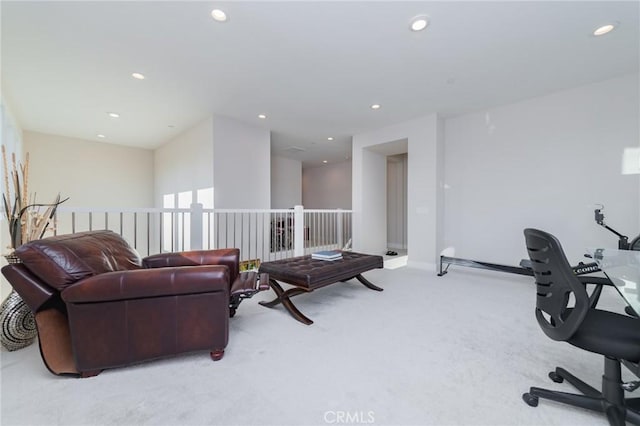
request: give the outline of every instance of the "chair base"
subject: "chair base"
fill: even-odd
[[[575,394],[534,387],[531,387],[528,393],[523,394],[522,398],[529,406],[537,407],[539,398],[542,398],[606,414],[609,424],[613,426],[624,426],[626,421],[635,425],[640,425],[640,398],[624,398],[624,391],[622,386],[620,361],[612,358],[605,357],[605,371],[602,377],[602,392],[587,384],[561,367],[549,373],[549,377],[556,383],[562,383],[565,379],[583,394]]]

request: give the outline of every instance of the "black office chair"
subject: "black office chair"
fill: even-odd
[[[611,312],[595,309],[582,282],[574,275],[558,240],[552,235],[536,229],[524,229],[527,249],[531,260],[537,287],[536,318],[544,333],[553,340],[564,341],[587,351],[604,355],[604,374],[602,378],[602,391],[598,391],[559,366],[549,374],[550,379],[559,384],[565,379],[580,391],[582,395],[531,387],[528,393],[523,394],[523,400],[532,407],[537,407],[539,397],[583,408],[605,413],[610,425],[625,425],[625,420],[640,426],[640,398],[624,398],[624,392],[634,390],[640,386],[640,381],[623,383],[621,376],[621,360],[638,363],[640,359],[640,319]],[[575,302],[570,306],[571,294]]]

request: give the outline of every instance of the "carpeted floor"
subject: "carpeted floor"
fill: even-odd
[[[365,274],[370,281],[385,288],[382,293],[369,290],[356,281],[332,286],[293,299],[301,310],[316,322],[311,326],[303,326],[281,308],[268,309],[256,303],[273,297],[268,291],[244,302],[231,322],[230,341],[223,360],[213,363],[206,352],[105,371],[92,379],[59,378],[50,374],[40,360],[37,344],[16,352],[1,352],[1,425],[312,425],[345,424],[417,425],[606,425],[604,416],[541,400],[538,408],[526,406],[520,395],[533,385],[572,392],[571,385],[551,383],[546,374],[560,364],[598,388],[603,364],[601,357],[546,338],[534,320],[534,287],[532,278],[494,272],[452,267],[448,275],[438,278],[435,273],[408,268],[377,270]],[[619,295],[604,294],[604,303],[621,311]]]

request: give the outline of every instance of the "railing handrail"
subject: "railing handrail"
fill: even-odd
[[[113,208],[91,207],[81,207],[59,206],[56,211],[63,213],[166,213],[174,212],[183,213],[193,212],[193,209],[189,208],[153,208],[149,207],[131,208]]]
[[[160,208],[150,207],[128,208],[113,208],[91,207],[81,207],[59,206],[57,210],[64,213],[152,213],[189,213],[195,210],[191,208]],[[210,213],[292,213],[296,210],[290,209],[217,209],[203,208],[198,211]],[[354,211],[347,209],[302,209],[306,213],[351,213]]]
[[[304,209],[302,210],[306,213],[352,213],[353,211],[349,209],[342,209],[338,208],[336,209]]]

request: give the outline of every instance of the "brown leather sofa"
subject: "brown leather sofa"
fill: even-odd
[[[229,320],[242,300],[268,287],[268,277],[252,272],[239,273],[239,249],[223,249],[157,254],[143,259],[122,237],[111,231],[104,230],[57,236],[29,242],[15,250],[22,263],[3,266],[2,273],[35,314],[41,355],[48,369],[54,374],[87,377],[99,374],[103,369],[117,367],[186,352],[209,351],[214,360],[221,359],[228,341]]]

